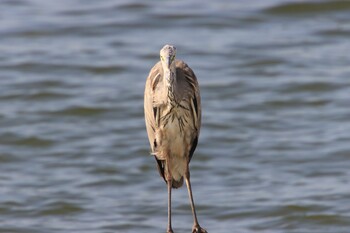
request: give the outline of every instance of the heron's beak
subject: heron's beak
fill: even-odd
[[[168,68],[170,69],[171,61],[170,55],[169,57],[167,57],[165,58],[165,62]]]

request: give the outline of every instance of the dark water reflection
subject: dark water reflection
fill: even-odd
[[[194,190],[200,221],[211,232],[219,233],[234,232],[347,232],[350,227],[349,188],[350,147],[349,66],[350,4],[346,1],[208,1],[89,1],[77,0],[71,1],[13,0],[0,2],[0,196],[0,232],[95,232],[164,232],[167,218],[166,202],[166,189],[155,168],[154,159],[150,157],[143,119],[143,91],[145,79],[151,66],[158,60],[158,52],[164,43],[174,43],[178,49],[178,56],[188,62],[199,78],[202,93],[203,121],[200,143],[191,166]],[[173,218],[175,232],[190,232],[192,219],[185,188],[174,191]]]

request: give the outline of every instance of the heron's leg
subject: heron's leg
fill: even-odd
[[[173,233],[171,221],[171,200],[172,184],[172,180],[170,179],[171,180],[167,180],[168,194],[168,220],[167,233]]]
[[[173,231],[171,221],[171,201],[172,183],[172,177],[170,167],[170,161],[171,160],[167,159],[165,165],[165,178],[167,182],[168,196],[168,220],[167,233],[173,233]]]
[[[187,186],[190,202],[191,205],[194,222],[192,230],[192,233],[207,233],[207,231],[203,228],[201,228],[198,222],[198,221],[195,208],[192,191],[190,179],[190,173],[191,172],[187,171],[185,177],[185,181]]]

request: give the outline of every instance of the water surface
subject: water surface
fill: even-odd
[[[200,141],[191,165],[193,187],[200,223],[211,233],[243,232],[298,233],[348,232],[350,227],[350,181],[350,148],[349,67],[350,3],[346,1],[209,1],[82,1],[7,0],[0,3],[0,232],[8,233],[109,232],[165,232],[167,217],[166,187],[157,172],[154,159],[149,154],[149,148],[143,120],[143,92],[145,80],[150,69],[158,60],[159,49],[168,42],[177,45],[179,59],[185,60],[195,71],[201,86],[203,116]],[[173,224],[175,232],[190,232],[192,221],[186,188],[173,191]]]

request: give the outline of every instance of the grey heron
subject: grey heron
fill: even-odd
[[[200,93],[197,79],[191,68],[184,61],[175,59],[176,53],[176,48],[171,45],[165,45],[160,51],[160,61],[152,68],[146,81],[144,97],[144,108],[146,128],[152,153],[156,159],[158,170],[161,176],[166,182],[168,190],[168,218],[167,233],[173,233],[171,221],[171,194],[172,188],[178,188],[182,186],[184,179],[187,187],[194,221],[192,233],[208,233],[205,229],[200,227],[196,214],[190,179],[189,163],[197,146],[201,123],[201,104]]]

